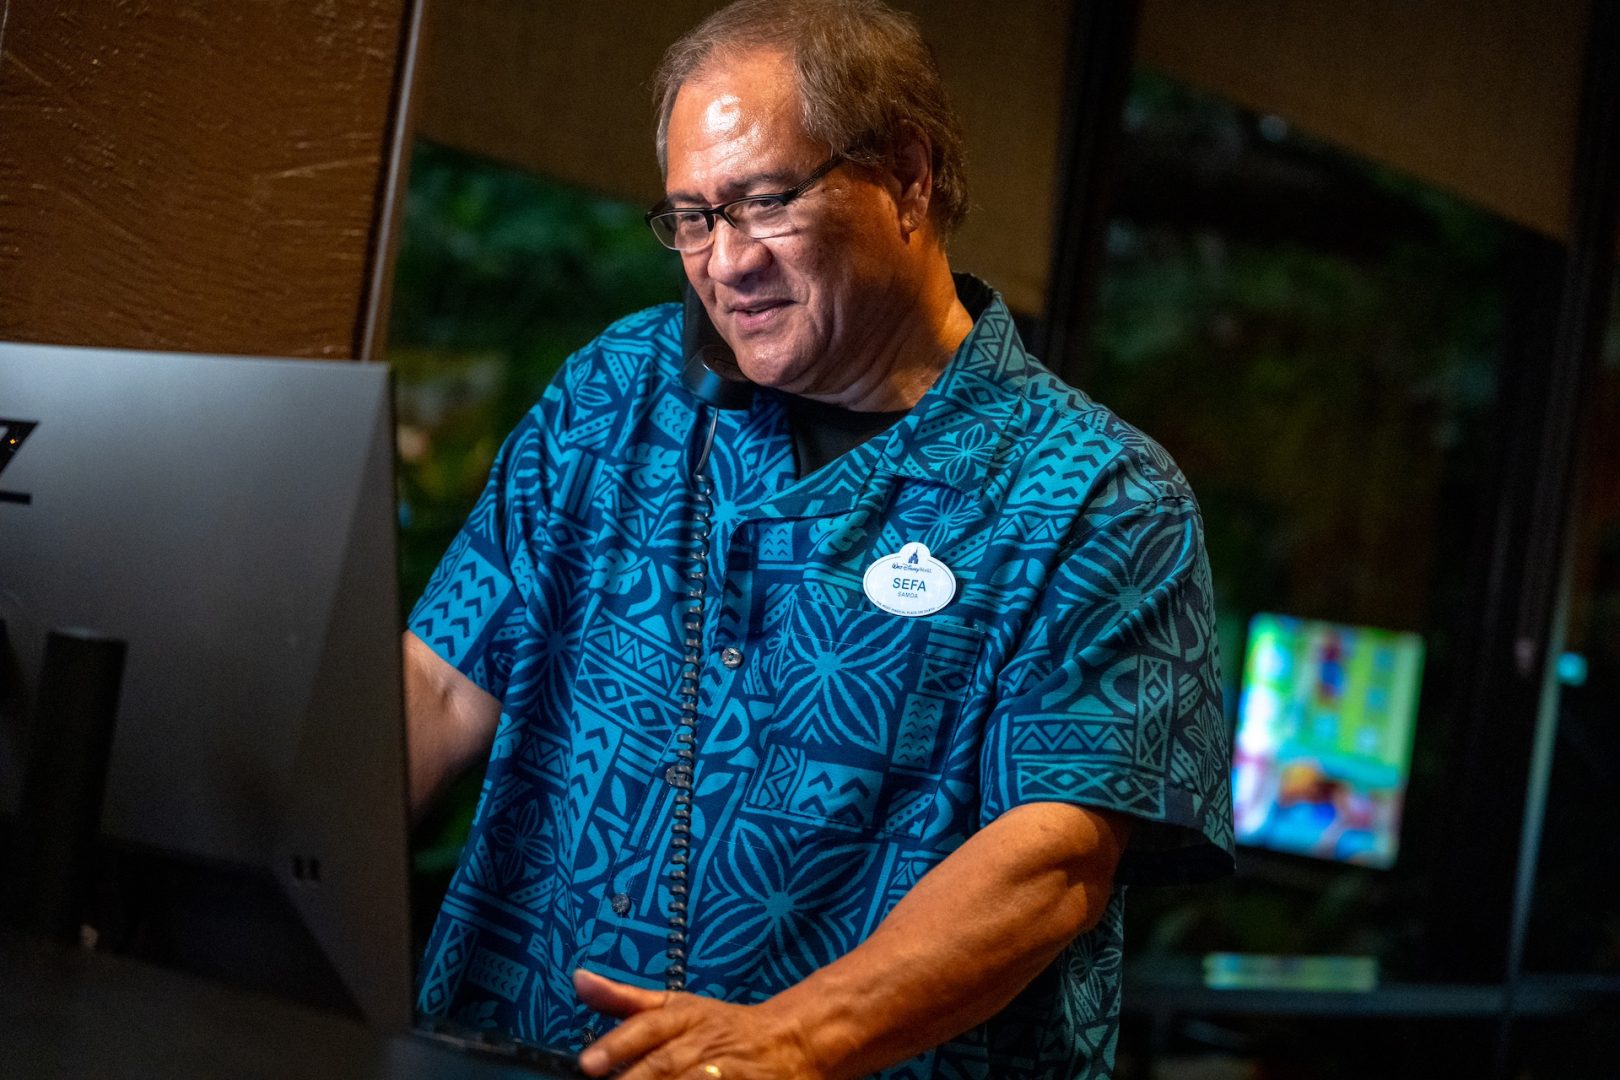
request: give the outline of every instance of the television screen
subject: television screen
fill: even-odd
[[[1233,767],[1234,809],[1238,842],[1273,850],[1381,868],[1393,866],[1397,849],[1400,813],[1408,775],[1424,648],[1418,634],[1261,613],[1253,617],[1243,673]]]

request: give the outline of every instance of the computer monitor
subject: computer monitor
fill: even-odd
[[[1408,778],[1424,651],[1419,634],[1261,613],[1251,619],[1234,744],[1233,785],[1236,836],[1240,843],[1276,851],[1379,868],[1392,867],[1397,853],[1401,810]]]
[[[87,629],[128,643],[101,820],[103,837],[118,856],[113,891],[140,896],[133,934],[159,953],[189,954],[232,980],[344,1003],[378,1027],[403,1028],[411,1016],[411,954],[390,383],[385,366],[0,344],[0,600],[0,668],[13,684],[0,689],[0,813],[17,815],[26,740],[51,738],[51,717],[30,717],[47,633],[55,629]],[[318,962],[297,966],[295,940],[309,942]],[[307,985],[324,976],[338,988]]]

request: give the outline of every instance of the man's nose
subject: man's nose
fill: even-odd
[[[708,276],[715,281],[733,285],[766,267],[771,260],[770,250],[764,242],[749,237],[723,219],[716,220],[708,258]]]

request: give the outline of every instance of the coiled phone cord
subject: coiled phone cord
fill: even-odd
[[[702,667],[702,642],[709,542],[712,525],[712,486],[706,471],[718,419],[718,410],[710,407],[707,431],[693,468],[692,552],[687,575],[687,606],[683,615],[684,651],[679,687],[680,715],[678,720],[676,761],[670,777],[675,791],[669,876],[671,896],[668,915],[666,990],[684,991],[686,983],[688,887],[695,753],[697,739],[699,686]]]

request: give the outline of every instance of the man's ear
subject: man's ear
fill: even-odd
[[[932,194],[932,148],[927,139],[919,132],[913,132],[912,137],[899,148],[893,158],[893,171],[897,184],[897,206],[902,235],[907,236],[923,226],[927,220]]]

